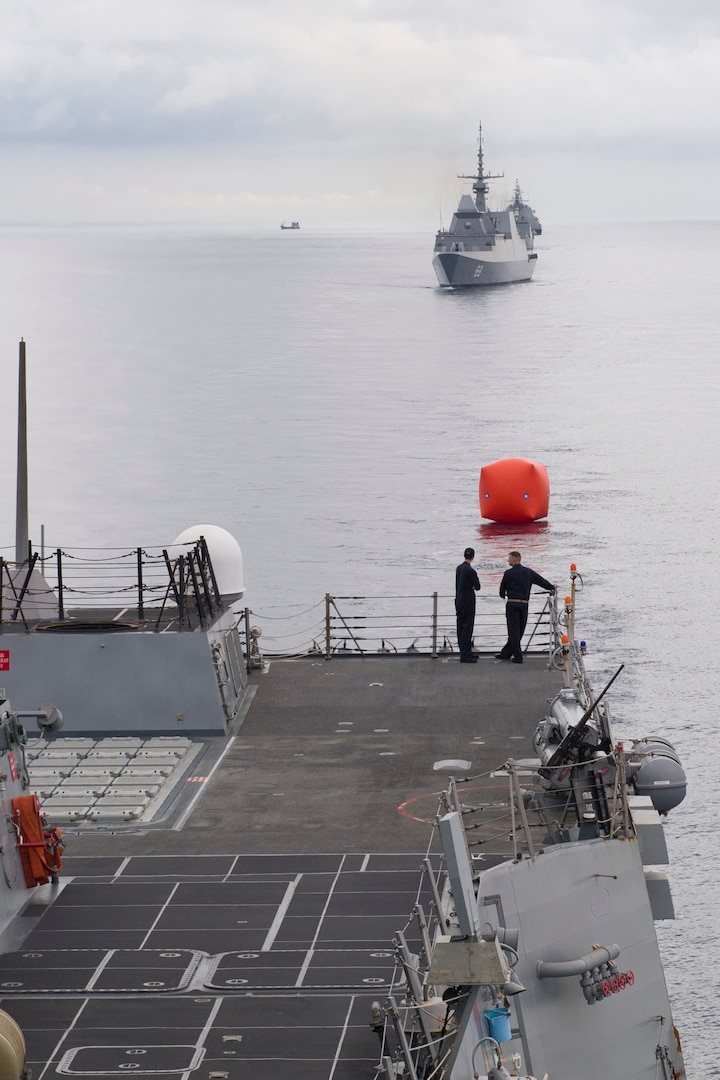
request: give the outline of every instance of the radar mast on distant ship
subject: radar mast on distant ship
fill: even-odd
[[[467,179],[473,181],[473,192],[475,196],[475,203],[479,211],[483,213],[488,211],[486,200],[489,189],[488,181],[494,179],[500,179],[504,178],[504,173],[498,174],[484,174],[484,167],[482,129],[482,125],[480,123],[478,138],[478,159],[477,172],[474,176],[458,174],[458,179]]]

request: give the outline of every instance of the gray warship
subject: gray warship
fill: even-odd
[[[448,638],[454,620],[449,601],[433,593],[426,618],[359,609],[360,597],[324,597],[321,637],[308,649],[288,649],[285,626],[265,635],[244,600],[240,547],[218,527],[196,525],[156,554],[144,546],[98,565],[62,549],[37,553],[26,536],[25,451],[21,409],[15,558],[2,562],[0,737],[2,819],[0,897],[0,1074],[4,1080],[162,1075],[184,1080],[357,1080],[365,1076],[422,1080],[603,1080],[619,1071],[633,1080],[679,1080],[686,1075],[653,923],[673,917],[662,819],[685,796],[685,775],[674,748],[661,738],[639,738],[622,747],[613,739],[607,703],[616,673],[599,694],[590,685],[575,627],[579,575],[574,567],[565,603],[542,594],[531,601],[524,665],[520,670],[493,657],[504,622],[488,596],[479,604],[475,642],[478,664],[462,666]],[[478,735],[478,694],[483,701],[482,734]]]
[[[447,287],[496,285],[530,280],[538,257],[534,250],[534,238],[543,231],[536,214],[524,200],[517,181],[512,201],[504,209],[493,211],[488,208],[489,180],[500,178],[502,174],[486,173],[484,168],[482,130],[480,126],[478,141],[478,157],[476,175],[458,177],[472,181],[472,195],[462,194],[448,230],[440,229],[435,238],[433,265],[439,285]]]

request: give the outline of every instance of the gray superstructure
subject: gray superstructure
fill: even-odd
[[[484,171],[482,133],[481,127],[478,142],[478,161],[476,175],[459,177],[472,180],[473,195],[462,194],[448,230],[440,229],[435,238],[433,265],[440,286],[482,286],[530,280],[534,270],[537,256],[533,249],[535,236],[541,232],[540,224],[533,210],[523,200],[517,183],[513,199],[503,210],[489,210],[487,202],[489,180],[499,178]]]

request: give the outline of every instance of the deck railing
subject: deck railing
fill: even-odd
[[[145,630],[198,629],[210,622],[222,606],[208,550],[203,540],[179,555],[177,549],[56,549],[44,557],[31,550],[26,564],[18,565],[0,557],[0,630],[40,628],[101,621],[139,625]],[[233,608],[239,630],[243,634],[248,668],[257,668],[266,659],[307,656],[420,655],[439,657],[457,652],[456,621],[453,596],[434,592],[428,595],[327,595],[311,606],[298,610]],[[555,597],[540,592],[532,594],[523,646],[527,653],[553,655],[559,647],[561,634]],[[474,646],[479,653],[495,653],[506,641],[505,605],[498,595],[480,594],[476,606]]]
[[[206,542],[201,536],[197,543],[159,549],[83,549],[71,551],[59,548],[44,556],[30,548],[27,561],[21,564],[0,558],[0,625],[11,629],[14,624],[29,629],[44,624],[85,621],[132,622],[150,629],[159,629],[174,625],[181,630],[205,626],[221,611],[222,603]]]
[[[328,594],[315,605],[294,613],[246,609],[238,613],[243,624],[249,666],[258,667],[264,659],[298,657],[310,654],[326,657],[375,654],[442,656],[457,653],[456,620],[453,597],[435,592],[430,595],[382,596],[337,596]],[[561,631],[555,597],[539,592],[531,597],[527,627],[523,640],[526,653],[554,655],[560,646]],[[484,596],[477,599],[473,648],[480,653],[495,653],[507,640],[504,604],[499,597]]]

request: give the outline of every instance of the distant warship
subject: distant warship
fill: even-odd
[[[487,208],[488,181],[500,177],[484,171],[482,133],[480,128],[478,144],[478,160],[476,176],[459,176],[473,181],[473,196],[463,193],[448,230],[439,230],[435,240],[433,264],[440,286],[481,286],[529,280],[533,273],[537,256],[533,249],[535,236],[542,232],[541,224],[532,208],[524,202],[520,187],[516,180],[513,200],[504,210],[492,211]]]

